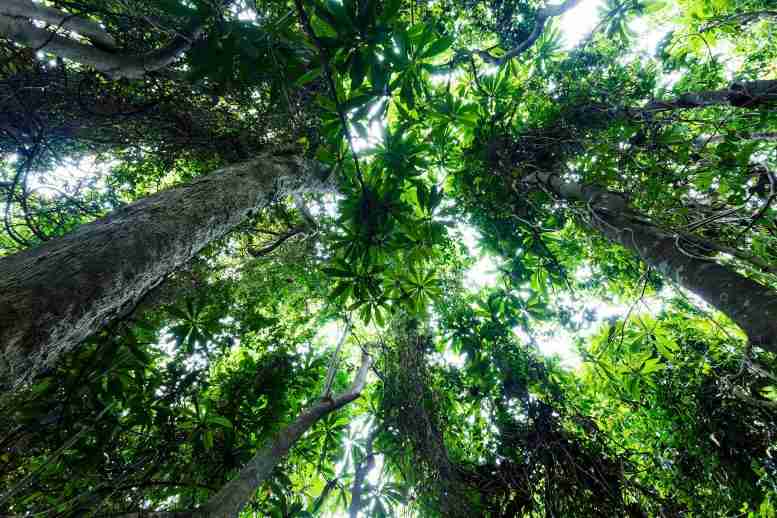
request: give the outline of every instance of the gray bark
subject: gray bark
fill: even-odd
[[[559,4],[553,4],[545,6],[539,9],[536,15],[534,27],[528,37],[519,44],[506,52],[504,55],[498,57],[494,56],[488,51],[479,49],[472,51],[459,52],[454,62],[459,62],[468,59],[473,55],[477,55],[486,62],[492,65],[499,66],[520,55],[532,47],[542,34],[547,24],[550,19],[561,15],[578,5],[581,0],[565,0]]]
[[[185,36],[176,36],[167,46],[144,55],[124,55],[107,52],[90,45],[83,44],[45,29],[39,28],[25,18],[0,15],[0,36],[8,38],[19,44],[48,52],[62,58],[68,59],[101,72],[114,79],[139,79],[149,72],[159,70],[171,64],[190,48],[193,42],[201,36],[203,29],[200,25],[192,27]]]
[[[674,99],[662,100],[656,100],[637,110],[644,113],[653,113],[688,108],[697,108],[726,105],[743,108],[757,108],[777,102],[777,80],[755,80],[757,81],[735,82],[725,89],[696,92],[683,94]]]
[[[374,442],[378,434],[379,430],[374,430],[369,436],[366,444],[365,453],[365,457],[355,471],[351,494],[352,496],[349,508],[349,514],[350,518],[358,518],[358,515],[363,506],[362,497],[365,487],[365,481],[366,477],[375,465],[375,458],[373,452]]]
[[[295,157],[262,156],[253,160],[226,167],[183,186],[164,191],[124,207],[99,220],[82,226],[69,235],[46,242],[35,248],[0,259],[0,387],[15,386],[56,361],[58,357],[107,324],[132,310],[144,296],[167,276],[189,260],[210,242],[223,236],[237,225],[276,200],[297,193],[330,190],[328,180],[322,178],[318,164]]]
[[[211,518],[228,518],[236,517],[253,496],[257,490],[300,437],[326,415],[346,405],[359,397],[365,385],[371,364],[371,358],[365,353],[362,358],[362,364],[350,388],[344,392],[332,398],[324,398],[303,412],[290,424],[265,445],[250,462],[243,467],[238,475],[223,487],[207,504],[197,511],[196,515]]]
[[[529,185],[540,185],[560,198],[573,202],[582,202],[588,205],[592,214],[590,226],[612,241],[620,244],[634,252],[649,265],[695,294],[726,315],[744,330],[751,343],[777,353],[777,291],[754,281],[740,274],[730,267],[720,264],[713,259],[682,249],[677,235],[659,228],[647,219],[629,208],[625,197],[595,186],[565,181],[555,173],[533,173],[523,181]]]
[[[710,145],[718,144],[724,141],[726,137],[725,135],[701,135],[693,140],[692,144],[695,149],[703,149],[705,146]],[[748,135],[744,135],[740,137],[743,140],[750,141],[777,142],[777,133],[773,132],[757,132]]]
[[[304,411],[291,423],[272,438],[240,471],[237,476],[220,489],[205,505],[196,510],[174,511],[144,511],[119,515],[122,518],[237,518],[240,512],[253,497],[258,489],[269,477],[274,469],[284,458],[297,441],[321,419],[330,413],[345,406],[359,397],[364,389],[372,362],[371,357],[365,352],[362,356],[362,363],[349,389],[332,398],[324,398]]]
[[[20,17],[43,21],[56,27],[73,31],[97,44],[107,48],[114,48],[116,44],[114,38],[103,29],[99,24],[85,18],[35,3],[30,0],[4,0],[0,6],[0,14],[12,17]]]

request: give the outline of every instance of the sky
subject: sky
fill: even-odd
[[[604,0],[583,0],[576,6],[559,17],[559,26],[564,39],[565,49],[571,49],[591,32],[595,27],[599,20],[598,10],[604,5]]]
[[[571,49],[587,36],[597,25],[604,0],[583,0],[575,7],[558,18],[557,22],[563,36],[565,49]],[[469,289],[476,291],[484,287],[494,287],[498,279],[498,259],[483,252],[478,245],[480,237],[475,229],[466,225],[460,225],[459,229],[465,245],[476,260],[467,273],[465,279],[465,286]],[[56,173],[45,180],[34,175],[30,179],[30,186],[47,194],[55,195],[55,191],[47,186],[52,186],[68,191],[77,186],[79,182],[86,181],[91,177],[100,177],[98,170],[103,169],[91,159],[86,159],[80,163],[65,165],[57,169]],[[541,351],[546,354],[558,354],[566,366],[573,367],[579,365],[580,359],[574,349],[574,337],[562,331],[557,331],[555,335],[544,340],[539,344]],[[656,46],[668,29],[664,28],[653,29],[642,23],[631,28],[640,35],[641,46],[640,51],[652,54],[655,50]],[[354,147],[359,151],[376,145],[383,137],[383,125],[379,122],[374,122],[370,128],[368,140],[354,138]],[[607,318],[623,310],[621,307],[615,307],[602,302],[595,302],[591,306],[601,318]],[[337,325],[333,325],[325,329],[321,335],[325,340],[335,341],[340,331]],[[450,363],[460,363],[461,359],[450,355]],[[252,17],[253,13],[245,12],[245,17]]]
[[[564,329],[549,329],[538,337],[537,344],[542,355],[558,355],[563,366],[574,369],[580,366],[581,359],[575,348],[575,339],[587,337],[594,333],[604,320],[624,315],[628,312],[630,304],[615,304],[600,300],[588,299],[575,317],[580,319],[585,309],[592,311],[597,315],[595,321],[575,336]],[[496,286],[498,279],[499,259],[484,252],[478,244],[480,236],[475,228],[461,223],[458,228],[464,244],[475,262],[465,275],[465,287],[473,291]],[[558,18],[558,24],[564,39],[564,49],[571,49],[591,33],[599,22],[600,12],[605,4],[604,0],[584,0],[575,7]],[[636,53],[653,54],[662,38],[671,27],[652,27],[641,21],[631,26],[641,43]],[[375,122],[369,132],[369,141],[358,138],[354,138],[354,146],[358,152],[371,147],[381,140],[383,133],[382,124]],[[322,338],[335,343],[340,332],[339,326],[331,325],[321,334]],[[454,366],[462,364],[463,358],[449,350],[441,359]],[[521,332],[516,330],[520,337]]]

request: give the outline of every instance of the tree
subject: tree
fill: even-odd
[[[15,40],[0,41],[0,191],[4,215],[0,243],[0,294],[0,336],[31,336],[41,363],[26,371],[24,353],[12,387],[0,400],[0,512],[10,515],[241,516],[582,516],[772,516],[777,508],[776,407],[777,195],[774,16],[766,0],[604,1],[597,12],[590,2],[444,1],[265,2],[48,0],[9,2],[1,17],[72,48],[95,50],[114,61],[164,50],[189,26],[201,34],[163,67],[119,79],[90,62],[35,51]],[[41,330],[67,346],[55,350],[35,341]],[[577,37],[570,27],[595,16],[590,33]],[[33,287],[28,271],[47,283]]]
[[[0,268],[4,277],[2,302],[3,384],[12,387],[29,379],[41,369],[53,364],[62,353],[67,351],[111,321],[122,317],[134,308],[146,294],[213,240],[219,239],[232,229],[276,200],[295,194],[327,190],[326,176],[316,164],[294,157],[266,156],[225,168],[205,176],[185,186],[164,191],[118,210],[107,217],[82,226],[76,232],[21,253],[1,259]]]
[[[226,485],[198,512],[206,516],[236,516],[248,502],[255,491],[268,477],[277,464],[283,459],[295,442],[319,420],[329,413],[337,410],[359,397],[364,388],[371,363],[369,355],[365,354],[360,368],[350,388],[341,394],[324,397],[322,401],[306,410],[299,416],[245,466],[241,470],[239,474]]]
[[[747,334],[752,344],[774,351],[777,343],[777,318],[771,318],[777,315],[777,291],[754,281],[705,255],[705,242],[689,236],[663,231],[645,217],[629,208],[622,194],[606,191],[595,186],[563,181],[556,173],[535,173],[522,180],[529,188],[542,188],[568,202],[581,202],[591,211],[590,226],[614,242],[618,243],[637,254],[639,258],[658,271],[699,296],[735,321]],[[686,242],[688,249],[683,249],[682,242]]]
[[[198,20],[175,36],[172,41],[160,49],[140,55],[126,55],[116,54],[116,40],[100,25],[82,17],[77,13],[72,14],[53,8],[39,5],[29,0],[11,0],[4,5],[0,11],[0,35],[36,50],[49,52],[61,58],[67,58],[85,66],[89,66],[115,79],[138,79],[148,73],[163,69],[181,57],[203,33],[202,22]],[[74,38],[57,34],[61,30],[72,31],[89,39],[93,45],[81,43]],[[36,27],[35,21],[44,22],[53,27],[53,31]]]

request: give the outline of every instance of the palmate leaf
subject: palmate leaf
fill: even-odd
[[[424,59],[431,59],[448,50],[452,46],[453,42],[452,38],[446,37],[439,37],[434,40],[420,52],[420,57]]]
[[[321,76],[322,72],[322,67],[315,67],[305,73],[295,80],[294,84],[297,86],[303,86],[313,81]]]
[[[349,73],[351,81],[351,90],[358,90],[364,82],[368,67],[368,62],[362,50],[356,50],[354,53],[351,61],[351,65]]]

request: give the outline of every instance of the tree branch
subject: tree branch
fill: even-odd
[[[301,436],[326,415],[341,408],[359,397],[364,388],[372,361],[370,355],[363,353],[362,364],[349,389],[333,398],[322,399],[311,407],[304,411],[290,424],[265,445],[253,459],[241,469],[240,473],[228,483],[200,510],[195,514],[210,517],[236,517],[258,489]]]
[[[306,226],[298,226],[292,228],[270,244],[258,249],[251,247],[247,249],[248,254],[255,258],[257,258],[265,256],[272,252],[279,247],[290,238],[302,233],[306,230]]]
[[[681,109],[728,105],[743,108],[755,108],[777,102],[777,80],[757,80],[753,81],[734,82],[726,89],[686,93],[670,100],[656,100],[637,110],[641,113],[656,113]]]
[[[49,30],[38,28],[32,23],[22,18],[0,15],[0,35],[10,39],[22,45],[49,52],[55,55],[95,69],[114,79],[135,79],[143,77],[146,73],[155,71],[166,67],[172,63],[191,47],[192,43],[202,35],[204,29],[201,23],[194,23],[185,31],[185,35],[178,35],[165,47],[143,55],[125,55],[113,54],[59,35]]]
[[[0,10],[0,14],[12,17],[28,18],[43,21],[59,28],[74,31],[90,40],[97,45],[109,49],[117,47],[115,39],[102,28],[99,24],[78,15],[66,13],[59,10],[34,3],[30,0],[3,0]]]
[[[558,16],[575,7],[582,0],[566,0],[559,4],[545,6],[539,10],[535,19],[535,24],[531,33],[526,39],[503,55],[498,57],[485,50],[476,50],[462,54],[466,60],[472,55],[477,55],[486,62],[490,64],[499,66],[511,59],[518,56],[530,48],[542,34],[549,19]]]

